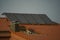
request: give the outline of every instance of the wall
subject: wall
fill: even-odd
[[[9,26],[10,20],[9,22],[7,18],[0,18],[0,31],[8,31],[9,30]]]
[[[58,25],[28,25],[30,24],[26,25],[22,24],[22,25],[20,23],[20,26],[24,26],[28,29],[29,28],[33,29],[34,30],[38,33],[40,34],[32,34],[28,35],[24,33],[20,32],[18,32],[14,33],[15,35],[19,36],[28,40],[28,39],[31,40],[60,40],[60,30],[59,32],[60,28],[60,24]],[[0,18],[0,31],[3,30],[9,30],[10,21],[6,18]],[[13,33],[11,30],[12,34],[13,34]]]
[[[9,20],[8,22],[7,18],[0,18],[0,40],[9,40],[11,36],[11,33],[9,31]]]
[[[60,30],[59,32],[60,28],[60,25],[22,25],[20,26],[24,26],[28,29],[32,29],[36,31],[38,33],[40,34],[38,34],[34,35],[36,34],[31,34],[29,35],[25,34],[24,36],[23,34],[23,37],[27,37],[25,36],[28,35],[27,36],[29,40],[60,40]],[[18,33],[15,34],[19,35],[22,36],[22,35]]]

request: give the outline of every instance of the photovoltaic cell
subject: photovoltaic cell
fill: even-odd
[[[47,15],[40,15],[41,19],[43,19],[43,21],[47,24],[53,23],[52,22],[48,17]]]
[[[27,25],[27,22],[24,16],[22,15],[17,15],[15,16],[19,19],[20,23],[26,23]]]
[[[3,15],[5,15],[12,21],[18,21],[22,24],[55,24],[55,22],[53,22],[49,19],[47,15],[43,14],[30,14],[18,13],[3,13]]]
[[[38,14],[33,15],[35,14],[32,15],[33,19],[35,19],[36,23],[41,24],[45,24],[45,21],[44,23],[43,18],[42,20]]]

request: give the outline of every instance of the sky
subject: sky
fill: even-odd
[[[1,14],[5,12],[12,13],[27,13],[40,14],[46,14],[51,20],[55,22],[60,23],[60,0],[0,0],[0,13],[0,17],[4,17],[6,16],[2,15]]]

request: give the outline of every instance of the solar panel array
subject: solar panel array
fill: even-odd
[[[55,24],[55,22],[53,22],[49,19],[47,15],[43,14],[30,14],[18,13],[2,13],[5,15],[12,21],[18,21],[22,24]]]

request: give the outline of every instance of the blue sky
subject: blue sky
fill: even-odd
[[[50,19],[58,23],[60,23],[60,0],[0,0],[0,18],[2,16],[3,17],[1,14],[4,12],[19,13],[29,13],[42,14],[47,14]]]

